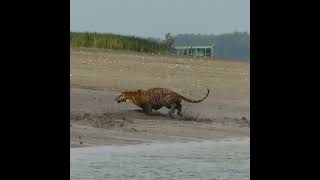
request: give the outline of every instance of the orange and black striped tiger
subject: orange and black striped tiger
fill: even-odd
[[[164,106],[171,110],[169,112],[170,117],[176,111],[174,110],[178,110],[177,115],[182,116],[181,109],[182,109],[181,100],[185,100],[185,101],[193,103],[197,103],[201,102],[207,98],[209,94],[209,89],[207,89],[207,93],[205,97],[199,100],[193,100],[185,97],[169,89],[163,88],[154,88],[146,90],[127,91],[123,92],[116,97],[115,99],[118,103],[123,102],[128,102],[130,101],[136,105],[142,108],[146,114],[150,114],[152,111],[152,109],[157,110],[163,107]]]

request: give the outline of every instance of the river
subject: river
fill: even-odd
[[[74,148],[70,149],[71,173],[71,179],[95,180],[104,179],[127,180],[125,179],[142,180],[170,180],[200,179],[207,180],[246,180],[250,179],[250,138],[243,139],[226,139],[218,141],[209,141],[181,143],[153,144],[145,144],[121,146],[106,146],[96,147]]]

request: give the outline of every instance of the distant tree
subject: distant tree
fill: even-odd
[[[164,43],[168,50],[169,50],[170,54],[173,53],[174,49],[173,45],[174,43],[174,38],[171,33],[166,33]]]

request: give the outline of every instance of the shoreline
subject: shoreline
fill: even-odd
[[[249,141],[250,143],[250,137],[245,137],[245,136],[243,137],[235,137],[223,138],[207,140],[202,139],[201,141],[200,139],[197,141],[191,141],[193,140],[182,142],[177,141],[175,142],[154,142],[148,143],[130,144],[114,144],[104,145],[86,146],[70,146],[70,150],[73,149],[86,149],[90,148],[91,149],[109,147],[117,147],[138,146],[148,146],[153,145],[151,146],[158,145],[162,145],[181,144],[186,144],[193,143],[197,144],[214,143],[222,143],[227,142],[236,143]]]
[[[249,137],[249,119],[242,119],[241,116],[235,117],[219,117],[217,112],[215,117],[211,117],[211,115],[205,112],[209,110],[201,106],[198,111],[202,110],[202,116],[197,117],[194,113],[184,111],[183,118],[176,116],[170,119],[165,108],[159,111],[155,111],[150,115],[146,115],[134,105],[130,103],[125,103],[120,106],[118,103],[111,103],[107,106],[104,102],[112,102],[113,96],[111,91],[83,90],[85,89],[71,88],[71,95],[74,104],[71,106],[76,110],[72,110],[70,114],[70,129],[71,135],[70,148],[106,145],[127,145],[147,143],[185,142],[194,141],[214,140],[228,138]]]

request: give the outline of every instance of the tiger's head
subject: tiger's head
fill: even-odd
[[[115,101],[119,102],[117,103],[125,102],[129,102],[129,99],[127,98],[125,93],[124,92],[120,94],[115,98]]]

